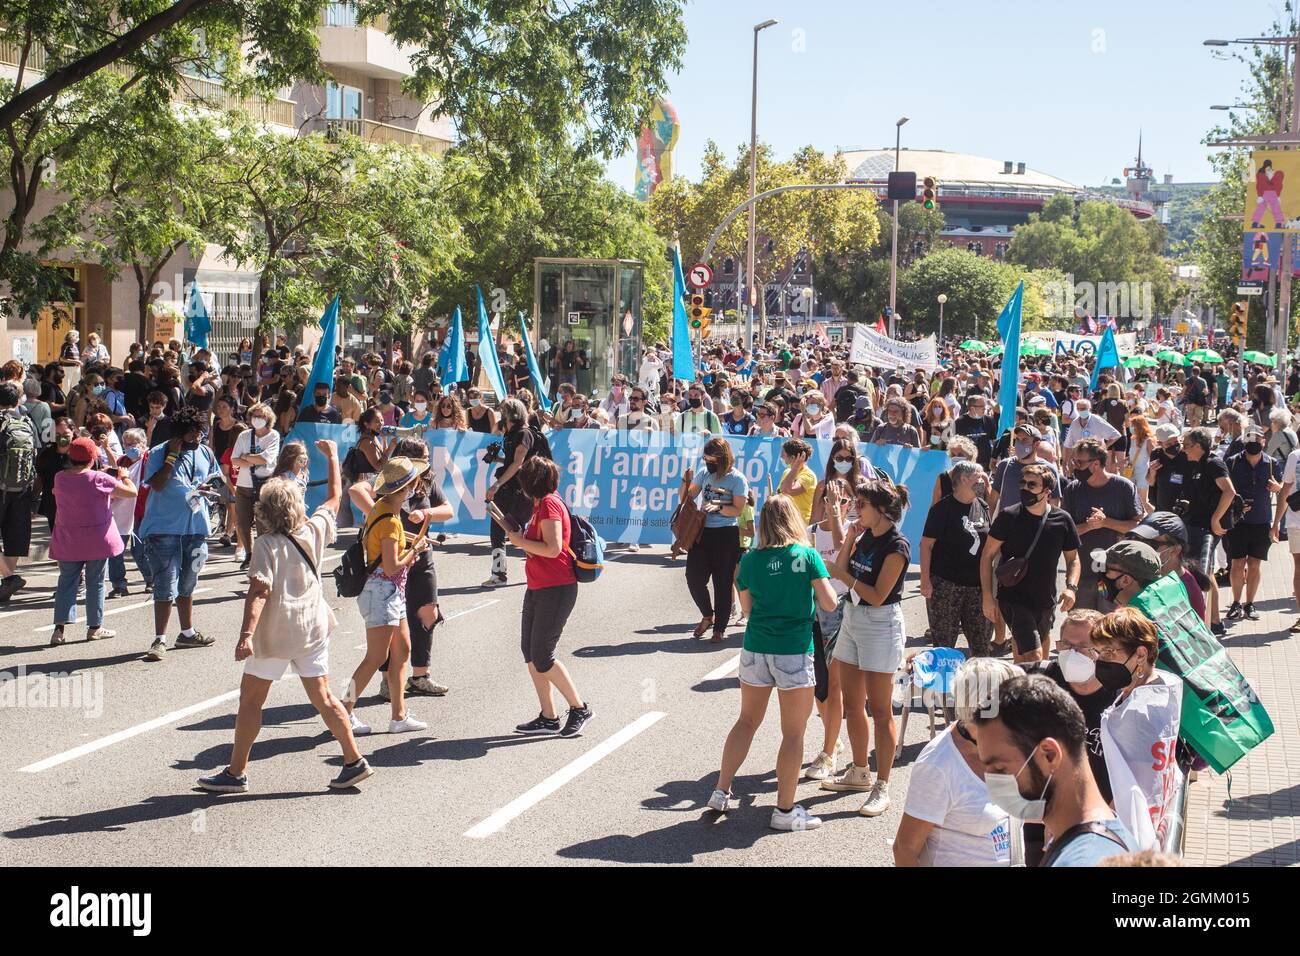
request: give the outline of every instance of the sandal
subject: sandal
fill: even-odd
[[[711,640],[711,643],[721,643],[725,637],[725,630],[714,630]]]
[[[703,618],[695,628],[693,634],[694,638],[698,639],[703,637],[706,632],[713,626],[713,619],[711,615]]]

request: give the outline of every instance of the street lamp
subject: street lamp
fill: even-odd
[[[751,112],[750,188],[749,197],[747,267],[745,278],[749,290],[745,329],[745,347],[753,348],[755,292],[754,280],[756,231],[756,205],[753,200],[756,195],[757,97],[758,70],[757,65],[759,32],[777,24],[778,20],[770,19],[754,25]]]
[[[890,332],[891,337],[896,337],[895,322],[894,316],[896,304],[897,269],[898,219],[899,203],[896,198],[892,204],[892,233],[889,306],[891,311]],[[904,116],[896,121],[895,172],[899,172],[901,141],[901,128],[910,119]]]
[[[936,297],[939,304],[939,345],[941,348],[943,341],[943,318],[944,306],[948,298],[946,294],[941,293]]]

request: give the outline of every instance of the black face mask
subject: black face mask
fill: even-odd
[[[195,451],[199,445],[199,441],[184,441],[181,446],[184,451]]]
[[[1083,482],[1087,482],[1091,476],[1091,468],[1082,468],[1080,469],[1075,469],[1073,473],[1075,479],[1082,483]]]
[[[690,407],[696,409],[700,408],[703,404],[703,399],[695,397],[689,399],[689,403]]]
[[[315,406],[322,408],[326,406],[328,401],[328,396],[322,395],[318,395],[314,397]]]
[[[1129,686],[1133,680],[1133,675],[1124,663],[1098,660],[1095,665],[1095,677],[1107,691],[1117,692]]]
[[[1172,459],[1178,455],[1181,451],[1181,443],[1175,443],[1174,445],[1170,446],[1164,450],[1164,454],[1167,459]]]
[[[1102,576],[1098,582],[1105,596],[1110,602],[1115,603],[1123,589],[1118,584],[1117,579],[1113,579],[1107,576]]]
[[[1245,452],[1251,456],[1256,456],[1262,454],[1263,448],[1262,443],[1255,441],[1245,443],[1244,448]]]

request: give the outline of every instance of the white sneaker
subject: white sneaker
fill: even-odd
[[[731,796],[730,792],[725,792],[719,789],[715,789],[709,799],[707,803],[708,808],[720,812],[724,813],[733,808],[734,803]]]
[[[633,543],[628,546],[627,551],[630,553],[637,553],[640,551],[640,547],[638,543]]]
[[[860,815],[871,817],[883,814],[890,807],[890,800],[888,794],[888,781],[878,779],[872,788],[868,798],[859,811]]]
[[[822,820],[818,817],[810,815],[807,810],[800,805],[796,805],[787,813],[774,808],[770,822],[770,827],[775,830],[786,831],[801,831],[815,829],[821,826]]]
[[[821,789],[835,792],[848,791],[866,792],[872,790],[872,778],[869,768],[859,768],[850,762],[843,774],[836,778],[822,780]]]
[[[362,736],[371,734],[372,730],[370,726],[361,722],[354,713],[349,715],[350,725],[354,736]]]
[[[823,780],[837,773],[837,762],[835,757],[822,752],[811,763],[804,773],[804,778],[812,780]]]
[[[737,616],[734,622],[735,626],[741,627],[747,625],[748,618],[742,613],[738,616]]]
[[[237,548],[234,554],[234,561],[237,563],[242,563],[247,557],[245,550],[242,548]]]
[[[423,731],[428,727],[427,723],[418,720],[412,717],[408,713],[408,716],[402,720],[390,720],[388,732],[392,734]]]

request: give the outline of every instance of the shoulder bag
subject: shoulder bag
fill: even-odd
[[[699,539],[705,523],[705,515],[687,494],[693,474],[689,469],[683,478],[679,496],[680,500],[671,518],[671,528],[674,538],[670,552],[673,557],[689,551]]]
[[[998,566],[995,573],[1000,587],[1013,587],[1021,582],[1026,574],[1030,559],[1039,541],[1051,510],[1050,506],[1044,513],[1030,547],[1025,555],[1008,559]]]

